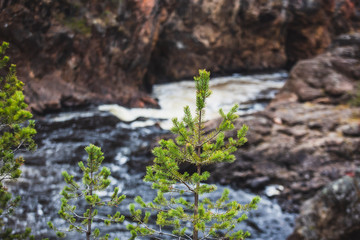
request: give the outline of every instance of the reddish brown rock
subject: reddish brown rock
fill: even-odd
[[[143,85],[143,80],[154,44],[157,41],[162,24],[166,19],[171,8],[167,1],[139,1],[135,0],[123,2],[121,1],[116,5],[110,2],[92,1],[87,4],[77,1],[50,1],[39,0],[35,1],[0,1],[0,41],[6,41],[10,42],[9,54],[18,67],[18,74],[21,80],[25,82],[25,93],[32,109],[38,112],[57,109],[66,106],[79,106],[87,103],[106,102],[117,102],[123,105],[135,107],[156,106],[155,101],[150,100]]]
[[[287,25],[286,50],[289,63],[294,63],[301,59],[305,59],[322,53],[331,43],[334,36],[339,34],[346,33],[356,28],[353,24],[352,21],[356,14],[355,2],[358,6],[360,4],[355,1],[343,0],[323,0],[319,1],[289,1],[290,18],[288,26]]]
[[[359,4],[357,1],[344,0],[284,1],[271,0],[271,1],[228,0],[208,1],[186,0],[177,2],[176,9],[165,23],[163,31],[152,55],[146,80],[150,85],[156,82],[169,81],[169,79],[179,79],[194,76],[199,68],[205,68],[217,73],[223,73],[246,70],[280,69],[292,64],[301,59],[309,58],[321,53],[329,46],[334,36],[356,29],[356,10]],[[313,92],[308,97],[319,96],[318,92]]]
[[[182,79],[196,74],[199,68],[205,68],[219,74],[245,70],[249,71],[282,68],[300,59],[307,58],[324,51],[329,45],[334,36],[347,31],[355,31],[359,24],[359,2],[354,0],[301,0],[297,1],[229,0],[183,0],[179,1],[171,0],[83,1],[79,0],[21,0],[17,1],[0,1],[0,41],[10,41],[12,62],[17,63],[20,78],[26,83],[25,92],[31,107],[38,112],[69,106],[76,106],[89,103],[114,102],[127,106],[138,107],[154,106],[147,93],[154,83]],[[309,87],[299,94],[307,99],[321,98],[322,94],[317,88]],[[327,91],[335,95],[341,94],[348,87],[332,89],[329,85]],[[337,62],[337,68],[341,69],[347,62]],[[297,87],[303,87],[300,81]],[[337,76],[331,78],[336,82]]]

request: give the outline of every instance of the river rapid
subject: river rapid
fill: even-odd
[[[151,163],[152,157],[150,151],[155,142],[159,140],[161,135],[168,133],[171,118],[183,116],[183,107],[188,104],[193,111],[193,103],[195,98],[194,81],[184,81],[175,83],[158,85],[154,86],[153,96],[158,99],[161,109],[128,109],[115,105],[105,105],[87,108],[80,111],[70,111],[47,115],[36,119],[36,126],[38,133],[36,137],[38,148],[34,153],[21,153],[27,161],[22,169],[23,173],[21,177],[16,183],[12,183],[9,187],[13,194],[22,196],[22,201],[9,223],[14,229],[22,229],[30,226],[37,240],[46,237],[50,239],[56,239],[54,232],[48,228],[46,223],[50,220],[58,227],[65,227],[64,222],[58,217],[57,212],[60,207],[60,192],[64,185],[63,178],[61,172],[65,170],[74,175],[77,180],[81,178],[81,172],[77,165],[79,161],[86,161],[87,156],[84,148],[91,143],[101,147],[105,157],[103,165],[111,169],[111,184],[108,192],[100,196],[106,197],[114,187],[119,187],[122,194],[126,194],[127,198],[116,210],[129,217],[128,204],[132,202],[135,196],[140,195],[149,201],[157,194],[141,180],[144,175],[145,166]],[[236,74],[232,76],[215,78],[211,80],[210,86],[213,93],[208,102],[207,119],[212,119],[218,116],[217,110],[221,107],[226,111],[236,103],[240,105],[238,111],[240,115],[258,111],[264,108],[282,86],[287,78],[287,72],[280,72],[269,74],[247,75]],[[284,240],[292,232],[295,214],[283,212],[275,200],[269,198],[276,193],[276,188],[282,186],[269,186],[263,191],[258,193],[262,198],[258,210],[248,213],[249,219],[240,225],[241,229],[250,231],[253,235],[248,239],[267,240]],[[124,224],[114,224],[110,227],[99,227],[105,233],[110,233],[112,238],[127,239],[129,234],[125,227],[131,218],[127,218]],[[234,189],[230,188],[230,200],[236,200],[241,203],[247,203],[255,194],[245,190]],[[210,197],[219,198],[225,186],[218,186],[218,191]],[[83,239],[83,235],[69,234],[66,239]]]

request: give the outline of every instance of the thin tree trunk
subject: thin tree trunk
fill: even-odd
[[[88,222],[87,225],[86,240],[90,240],[92,229],[92,205],[90,205],[89,210]],[[93,181],[93,170],[92,161],[93,161],[91,158],[90,164],[91,162],[90,170],[91,168],[90,176],[91,174],[90,180],[91,178],[90,187],[89,195],[92,195],[93,188],[92,183],[93,185],[92,179]]]
[[[198,221],[198,214],[199,196],[199,189],[200,185],[199,181],[196,185],[196,187],[194,199],[194,219],[193,236],[193,240],[198,240],[198,230],[197,230],[195,225]],[[197,172],[200,176],[201,172],[201,166],[199,165],[197,165]]]
[[[88,224],[88,228],[86,234],[86,239],[89,240],[90,240],[92,229],[91,230],[92,226],[91,227],[92,223],[91,219],[92,211],[92,207],[91,205],[89,209]]]
[[[193,240],[198,240],[198,231],[196,227],[196,225],[198,222],[198,215],[199,197],[199,192],[200,182],[196,183],[196,187],[194,197],[194,217],[193,236]],[[201,125],[202,117],[202,113],[200,110],[199,114],[198,125],[198,145],[197,154],[200,158],[201,150],[200,144],[201,142]],[[200,176],[201,172],[201,168],[200,163],[197,163],[197,172]]]

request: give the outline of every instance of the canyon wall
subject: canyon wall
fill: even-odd
[[[270,1],[254,0],[144,0],[92,1],[72,0],[0,0],[0,41],[9,41],[11,47],[8,53],[17,65],[19,78],[26,83],[25,93],[33,111],[40,113],[65,107],[77,106],[93,103],[115,102],[130,107],[156,107],[156,102],[148,96],[154,83],[177,80],[193,76],[199,68],[205,68],[216,74],[223,74],[242,71],[259,71],[284,68],[290,66],[300,59],[309,58],[324,51],[330,44],[333,37],[341,33],[358,30],[359,4],[354,0],[312,0],[286,1],[274,0]]]

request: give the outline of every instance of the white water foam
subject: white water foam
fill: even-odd
[[[110,112],[124,122],[129,122],[133,128],[140,127],[150,126],[157,123],[164,129],[170,129],[172,125],[171,119],[177,117],[179,118],[183,116],[183,108],[188,105],[193,113],[195,109],[195,85],[193,81],[180,81],[180,82],[155,85],[153,89],[153,97],[157,99],[161,109],[154,109],[134,108],[130,109],[114,104],[99,106],[99,110]],[[241,110],[241,104],[254,99],[262,92],[268,90],[277,90],[282,87],[287,76],[287,72],[279,72],[281,73],[267,74],[249,75],[245,76],[236,74],[232,76],[215,78],[210,81],[210,88],[213,94],[208,98],[205,118],[208,120],[219,117],[218,109],[221,108],[226,112],[230,110],[234,104],[239,104],[240,108],[237,113],[240,115],[251,112],[262,110],[263,106],[260,104],[253,105],[252,109]],[[135,121],[142,117],[147,121]]]

